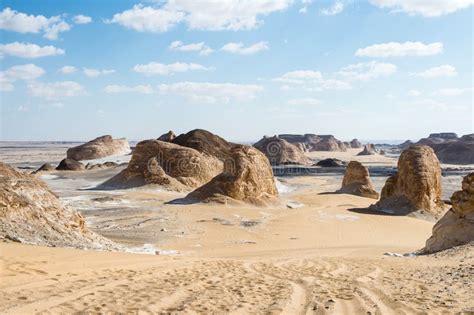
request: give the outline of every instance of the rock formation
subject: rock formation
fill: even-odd
[[[113,155],[124,155],[130,153],[130,147],[128,141],[125,139],[114,139],[109,135],[99,137],[91,141],[75,147],[71,148],[67,150],[67,158],[72,159],[77,161],[86,160],[96,159],[105,157]]]
[[[437,134],[432,134],[427,138],[423,138],[418,141],[417,144],[424,144],[432,147],[441,162],[448,164],[474,164],[474,134],[465,135],[460,138],[459,139],[455,133],[435,133]]]
[[[50,246],[105,249],[112,247],[111,242],[92,232],[86,227],[84,218],[72,208],[63,205],[57,196],[49,190],[46,184],[33,175],[22,173],[5,164],[0,163],[0,238],[26,243]]]
[[[89,163],[86,165],[86,169],[88,170],[92,170],[103,169],[111,168],[119,166],[119,164],[114,162],[109,161],[107,162],[97,164],[93,164]]]
[[[185,134],[181,134],[173,140],[173,143],[182,146],[195,149],[200,152],[216,157],[222,161],[223,161],[230,157],[230,152],[234,144],[228,142],[224,139],[208,131],[200,129],[195,129]]]
[[[414,144],[411,140],[406,140],[406,141],[402,143],[397,146],[398,148],[404,150],[408,148],[409,147]]]
[[[373,144],[369,144],[365,145],[363,150],[356,155],[360,156],[369,155],[373,155],[377,154],[375,147]]]
[[[174,132],[170,130],[170,131],[160,136],[157,140],[168,142],[173,142],[176,137],[175,133]]]
[[[361,148],[362,146],[361,142],[357,139],[353,139],[352,141],[351,139],[350,146],[352,148]]]
[[[67,171],[81,171],[85,170],[85,166],[82,163],[72,159],[66,158],[67,159],[63,159],[56,168],[56,170]]]
[[[346,145],[341,141],[337,139],[331,135],[322,135],[308,134],[300,135],[286,134],[282,134],[277,136],[295,145],[302,144],[310,151],[346,151]]]
[[[36,171],[32,172],[35,174],[41,172],[45,172],[54,171],[55,169],[55,168],[52,164],[48,163],[43,164],[40,168],[39,167]]]
[[[254,144],[254,147],[261,151],[269,160],[271,165],[304,165],[309,163],[309,160],[299,148],[283,139],[276,136],[272,137],[265,137],[261,139],[261,140]]]
[[[427,240],[425,248],[422,251],[422,253],[430,253],[439,251],[453,247],[463,245],[474,241],[474,173],[471,173],[464,177],[462,184],[462,190],[454,193],[451,198],[452,207],[434,226],[432,236]]]
[[[441,177],[441,171],[440,164],[434,152],[430,147],[422,145],[413,145],[401,153],[398,162],[398,173],[388,178],[382,190],[380,200],[372,208],[386,212],[396,214],[408,214],[416,211],[421,214],[427,214],[437,217],[444,211],[444,204],[442,200]]]
[[[368,169],[363,165],[359,162],[355,161],[350,161],[347,167],[343,180],[341,189],[336,192],[341,193],[351,194],[363,197],[377,199],[379,198],[379,194],[375,190],[371,181]]]
[[[333,158],[329,158],[317,162],[314,166],[327,167],[345,167],[347,163],[338,159]]]
[[[155,140],[146,140],[137,144],[133,152],[132,157],[126,169],[98,187],[103,188],[124,188],[137,187],[149,184],[156,184],[163,185],[172,190],[185,190],[201,186],[209,181],[223,170],[223,162],[212,156],[194,149],[167,142]]]
[[[254,147],[242,145],[235,145],[231,151],[231,158],[225,164],[223,172],[212,179],[210,182],[190,193],[186,198],[190,200],[207,202],[211,201],[226,202],[228,198],[236,200],[260,204],[273,197],[278,194],[270,164],[266,156]]]

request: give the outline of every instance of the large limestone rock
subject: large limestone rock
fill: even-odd
[[[272,137],[265,137],[253,145],[264,154],[270,162],[271,165],[304,165],[309,163],[309,159],[304,155],[303,151],[296,146],[276,136]]]
[[[95,159],[102,158],[113,155],[123,155],[127,154],[131,152],[129,144],[126,139],[114,139],[109,135],[104,135],[106,136],[99,137],[91,141],[75,147],[71,148],[67,150],[67,158],[72,159],[78,161]]]
[[[351,139],[350,146],[352,148],[360,148],[362,147],[362,143],[357,139],[353,139],[352,141]]]
[[[33,175],[22,173],[5,164],[0,163],[0,239],[8,239],[25,243],[50,246],[84,248],[106,249],[112,246],[111,242],[92,232],[87,228],[83,217],[73,209],[62,204],[57,196],[49,190],[46,184]]]
[[[471,173],[464,178],[462,184],[462,190],[454,193],[451,198],[452,208],[437,222],[433,228],[433,235],[427,240],[425,248],[421,251],[424,253],[430,253],[439,251],[453,247],[463,245],[474,241],[474,173]]]
[[[228,142],[224,139],[208,131],[200,129],[195,129],[185,134],[181,134],[173,140],[173,143],[180,145],[185,147],[192,148],[198,151],[215,157],[223,161],[230,157],[230,152],[234,144]]]
[[[231,158],[225,164],[223,172],[215,177],[208,183],[189,194],[186,199],[197,201],[214,201],[225,202],[229,199],[261,204],[278,194],[270,164],[265,155],[258,150],[250,146],[240,145],[235,145],[231,152]]]
[[[358,161],[350,161],[346,169],[341,188],[338,192],[341,193],[351,194],[363,197],[377,199],[379,198],[379,194],[375,190],[371,181],[368,169]]]
[[[170,130],[170,131],[160,136],[157,140],[168,142],[173,142],[173,141],[176,137],[175,133],[174,132]]]
[[[369,155],[373,155],[377,154],[375,147],[373,144],[369,144],[365,145],[363,150],[356,155],[360,156]]]
[[[374,209],[381,210],[389,213],[398,214],[408,214],[414,212],[425,214],[437,217],[444,211],[444,204],[442,200],[441,175],[441,171],[440,164],[434,152],[430,147],[423,145],[413,145],[401,153],[398,162],[398,173],[388,178],[382,190],[380,201],[373,206]]]
[[[302,144],[310,151],[346,151],[346,145],[341,141],[337,139],[331,135],[324,135],[306,134],[302,135],[286,134],[282,134],[278,136],[278,137],[287,141],[295,145]]]
[[[66,158],[67,159],[63,159],[56,168],[56,170],[67,171],[82,171],[86,169],[84,164],[75,160]]]
[[[208,182],[223,170],[223,162],[212,156],[194,149],[167,142],[156,140],[146,140],[137,144],[135,148],[131,159],[126,169],[111,179],[99,186],[101,188],[126,188],[137,187],[149,184],[156,184],[163,185],[172,190],[185,190],[198,187]]]

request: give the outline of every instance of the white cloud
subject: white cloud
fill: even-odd
[[[298,12],[302,14],[306,14],[307,12],[307,7],[303,7],[301,8],[300,8]]]
[[[21,112],[25,112],[29,111],[29,108],[26,107],[22,105],[21,105],[16,109]]]
[[[72,81],[60,81],[58,82],[44,83],[34,82],[28,85],[29,93],[33,96],[49,100],[53,100],[60,99],[66,97],[78,96],[84,93],[84,89],[79,83]]]
[[[63,20],[60,16],[55,16],[48,18],[42,15],[28,15],[24,13],[13,10],[7,7],[0,14],[0,29],[22,33],[43,33],[43,37],[52,40],[57,39],[60,32],[64,32],[70,30],[70,25]]]
[[[380,77],[389,76],[393,74],[397,71],[397,67],[394,64],[371,61],[372,62],[352,64],[343,68],[339,72],[339,74],[349,79],[366,81]]]
[[[440,89],[434,93],[434,95],[443,96],[458,96],[470,91],[473,91],[473,88],[442,88],[444,89]]]
[[[44,46],[42,47],[35,44],[15,42],[7,44],[0,44],[0,56],[8,55],[17,57],[26,58],[37,58],[49,56],[63,55],[66,52],[62,49],[60,49],[53,46]]]
[[[154,93],[154,92],[153,88],[149,85],[138,85],[134,86],[118,85],[108,85],[104,88],[104,92],[113,94],[116,93],[132,93],[149,94]]]
[[[320,10],[321,14],[329,16],[336,15],[340,13],[344,10],[344,4],[341,2],[337,1],[331,7],[322,9]]]
[[[64,74],[69,74],[77,72],[79,70],[76,67],[67,65],[68,66],[63,66],[59,71]]]
[[[147,75],[167,75],[181,72],[185,72],[197,70],[209,70],[211,69],[202,65],[194,63],[186,63],[178,62],[170,64],[165,64],[154,62],[146,64],[139,64],[134,66],[133,71]]]
[[[88,16],[82,15],[77,15],[73,17],[73,20],[75,24],[88,24],[92,22],[92,18]]]
[[[107,23],[116,23],[131,29],[141,32],[165,32],[184,19],[184,12],[172,11],[165,9],[157,9],[150,7],[145,7],[142,5],[134,5],[132,9],[127,10],[120,13],[115,14],[111,20],[107,20]]]
[[[411,15],[420,15],[428,17],[435,17],[452,13],[458,10],[464,9],[474,4],[474,0],[370,0],[371,3],[381,8],[387,8],[394,9],[395,12],[401,11]]]
[[[171,94],[183,96],[193,101],[199,102],[212,103],[222,102],[227,103],[231,101],[243,101],[255,98],[257,93],[264,89],[258,85],[251,85],[227,83],[192,82],[177,82],[179,83],[167,84],[162,84],[158,86],[159,92],[165,94]]]
[[[239,42],[240,43],[231,42],[224,45],[221,49],[223,51],[235,54],[245,55],[249,55],[257,53],[261,51],[267,50],[269,49],[268,44],[267,42],[262,41],[257,43],[256,43],[247,47],[245,47],[243,43]]]
[[[440,65],[442,66],[438,66],[430,68],[422,72],[412,74],[415,76],[426,78],[431,79],[429,78],[448,77],[452,77],[457,75],[457,73],[456,68],[450,65]]]
[[[412,90],[409,91],[408,94],[410,96],[416,97],[421,95],[422,93],[420,91],[412,89]]]
[[[391,57],[414,56],[430,56],[442,53],[443,51],[443,43],[439,42],[429,44],[425,44],[421,42],[406,42],[402,43],[396,42],[389,42],[387,43],[377,44],[373,45],[363,48],[357,50],[355,54],[356,56],[373,57]]]
[[[187,52],[199,52],[200,55],[208,55],[214,51],[213,49],[212,49],[203,42],[186,44],[180,41],[174,41],[170,44],[169,49],[171,50]]]
[[[308,70],[297,70],[288,72],[279,77],[273,79],[273,81],[283,83],[282,90],[290,90],[296,87],[301,88],[307,91],[313,91],[336,90],[348,90],[352,88],[350,84],[346,82],[340,80],[332,79],[324,79],[322,74],[318,71]]]
[[[30,81],[35,79],[41,76],[45,73],[44,69],[33,64],[27,64],[23,65],[19,65],[13,66],[4,71],[0,71],[0,91],[6,92],[14,90],[14,82],[19,80]]]
[[[108,70],[104,69],[104,70],[99,69],[87,68],[83,68],[83,71],[86,76],[91,77],[97,77],[101,75],[105,75],[115,73],[115,70]]]
[[[306,106],[313,106],[320,105],[321,103],[321,101],[317,99],[311,98],[300,98],[298,99],[291,99],[287,101],[288,105],[297,106],[301,105]]]
[[[183,22],[187,24],[190,29],[207,30],[217,31],[222,30],[250,30],[259,26],[264,23],[259,17],[268,15],[274,12],[285,10],[292,2],[292,0],[263,0],[255,1],[251,0],[229,1],[212,1],[204,2],[200,1],[178,0],[168,0],[160,8],[146,7],[142,5],[136,5],[131,9],[115,14],[109,23],[117,23],[131,29],[139,31],[158,32],[165,32],[177,24]]]

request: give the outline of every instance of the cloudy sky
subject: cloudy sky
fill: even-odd
[[[2,0],[0,4],[0,83],[1,123],[0,140],[85,140],[104,134],[136,140],[154,138],[171,129],[178,133],[197,128],[208,129],[233,141],[254,141],[266,134],[291,133],[333,134],[341,139],[417,139],[431,132],[452,131],[462,134],[473,133],[473,0],[370,0],[366,1],[310,0],[231,0],[218,2],[209,0],[113,1],[81,0],[16,1]]]

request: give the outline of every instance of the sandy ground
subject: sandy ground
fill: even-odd
[[[375,201],[355,196],[328,193],[340,187],[341,175],[280,177],[279,184],[281,205],[261,208],[248,205],[197,204],[189,205],[167,203],[185,194],[163,191],[156,187],[134,190],[103,191],[87,190],[121,170],[117,169],[82,172],[52,172],[41,177],[63,200],[80,210],[93,230],[127,247],[129,251],[142,254],[82,251],[70,249],[49,248],[0,242],[0,314],[58,313],[146,313],[235,314],[434,314],[463,312],[474,312],[474,247],[462,248],[445,255],[395,257],[383,253],[409,253],[421,248],[431,233],[432,222],[409,217],[367,214],[362,210]],[[393,163],[389,157],[361,157],[365,163]],[[452,179],[452,186],[459,186],[461,182]],[[323,158],[325,153],[318,156],[312,153],[313,158]]]

